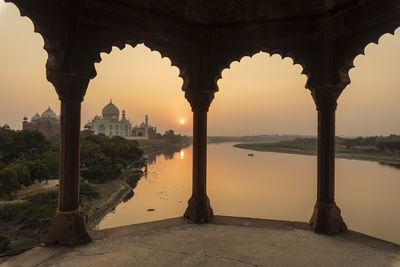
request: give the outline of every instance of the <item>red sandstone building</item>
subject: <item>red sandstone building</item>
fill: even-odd
[[[37,113],[31,118],[31,122],[28,122],[27,117],[24,117],[23,122],[23,130],[27,130],[38,131],[40,132],[47,137],[55,136],[56,135],[60,135],[61,130],[60,121],[60,116],[57,116],[55,112],[49,107],[49,108],[40,115]]]

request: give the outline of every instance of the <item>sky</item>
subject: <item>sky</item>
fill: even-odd
[[[283,59],[278,55],[271,56],[265,53],[259,53],[251,57],[244,57],[238,62],[233,62],[229,69],[224,70],[218,83],[220,91],[216,93],[208,115],[208,135],[298,134],[315,135],[317,126],[315,105],[309,91],[305,89],[306,76],[301,74],[302,67],[294,64],[290,58]],[[178,77],[179,71],[176,67],[172,67],[169,58],[162,58],[158,52],[152,52],[142,44],[134,48],[129,46],[122,50],[114,47],[110,54],[101,54],[102,62],[96,65],[97,77],[90,82],[82,107],[82,126],[96,115],[101,115],[101,110],[110,100],[122,110],[126,110],[127,117],[135,124],[140,124],[147,113],[150,123],[161,132],[170,129],[182,134],[192,135],[192,112],[181,88],[182,79]],[[400,28],[394,35],[386,34],[380,38],[379,45],[369,44],[365,50],[365,56],[359,56],[354,60],[356,68],[350,71],[351,84],[347,87],[339,98],[336,123],[336,134],[342,136],[360,136],[400,134],[400,104],[400,76],[398,71],[400,62]],[[45,66],[47,55],[43,48],[43,40],[41,36],[33,32],[33,25],[28,18],[20,17],[18,9],[11,3],[0,1],[0,125],[7,123],[14,129],[21,129],[23,117],[27,116],[29,120],[37,112],[42,113],[49,105],[58,115],[60,105],[56,92],[45,76]]]

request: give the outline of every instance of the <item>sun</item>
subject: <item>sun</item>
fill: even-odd
[[[180,121],[180,125],[181,123],[183,125],[185,122],[182,118]]]

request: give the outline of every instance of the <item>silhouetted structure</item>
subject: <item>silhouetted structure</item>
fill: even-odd
[[[46,240],[46,244],[72,245],[90,240],[79,209],[79,145],[80,109],[89,81],[96,76],[95,63],[101,61],[101,52],[110,52],[113,45],[123,49],[126,44],[134,46],[141,43],[169,58],[174,66],[180,68],[180,76],[184,80],[182,89],[193,110],[193,191],[184,217],[197,222],[208,222],[213,214],[206,191],[207,125],[207,113],[218,87],[217,82],[221,77],[221,72],[233,62],[262,51],[292,58],[295,63],[301,65],[308,78],[305,88],[309,89],[316,105],[318,116],[318,178],[317,198],[311,223],[316,232],[332,234],[347,230],[334,199],[335,112],[338,98],[345,87],[350,83],[349,72],[356,56],[363,53],[365,47],[372,42],[376,43],[381,35],[393,32],[400,24],[400,0],[331,0],[327,1],[315,0],[266,0],[243,1],[213,0],[200,1],[188,0],[150,0],[146,1],[130,0],[107,1],[93,0],[84,1],[72,0],[65,1],[36,0],[5,0],[15,3],[24,15],[32,20],[36,31],[42,35],[48,55],[46,67],[47,78],[54,86],[61,100],[61,140],[59,209]]]

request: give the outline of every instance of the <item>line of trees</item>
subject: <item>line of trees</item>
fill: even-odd
[[[8,129],[0,128],[0,197],[6,197],[11,198],[15,192],[23,186],[28,186],[34,183],[35,179],[39,181],[58,178],[59,166],[59,137],[54,137],[48,139],[39,132],[26,130],[20,131],[16,131]],[[129,140],[116,136],[110,138],[103,135],[92,135],[81,137],[81,176],[92,182],[97,182],[101,183],[111,179],[118,177],[126,166],[135,162],[144,163],[143,158],[143,153],[138,147],[137,141]]]
[[[159,133],[158,132],[155,138],[158,139],[164,139],[168,140],[168,142],[175,144],[182,143],[186,143],[190,142],[190,138],[187,136],[183,136],[180,134],[175,134],[174,130],[167,130],[163,135]]]
[[[12,193],[18,190],[22,185],[27,186],[31,185],[36,180],[42,181],[58,177],[58,144],[46,139],[40,132],[32,131],[17,131],[1,128],[0,131],[0,197],[6,196],[11,197]]]
[[[378,136],[362,137],[350,138],[336,137],[336,145],[343,146],[348,150],[353,149],[361,148],[362,149],[368,149],[372,151],[376,151],[389,150],[393,152],[400,151],[400,135],[393,134],[388,136]],[[302,145],[309,145],[313,146],[317,145],[317,138],[297,138],[293,141],[289,142],[280,142],[280,144],[286,144],[293,146],[293,144]]]
[[[102,183],[115,178],[121,175],[122,169],[132,164],[144,164],[143,157],[143,151],[138,148],[138,142],[134,140],[128,140],[122,137],[116,136],[110,138],[104,135],[90,135],[81,138],[81,175],[91,182]]]

